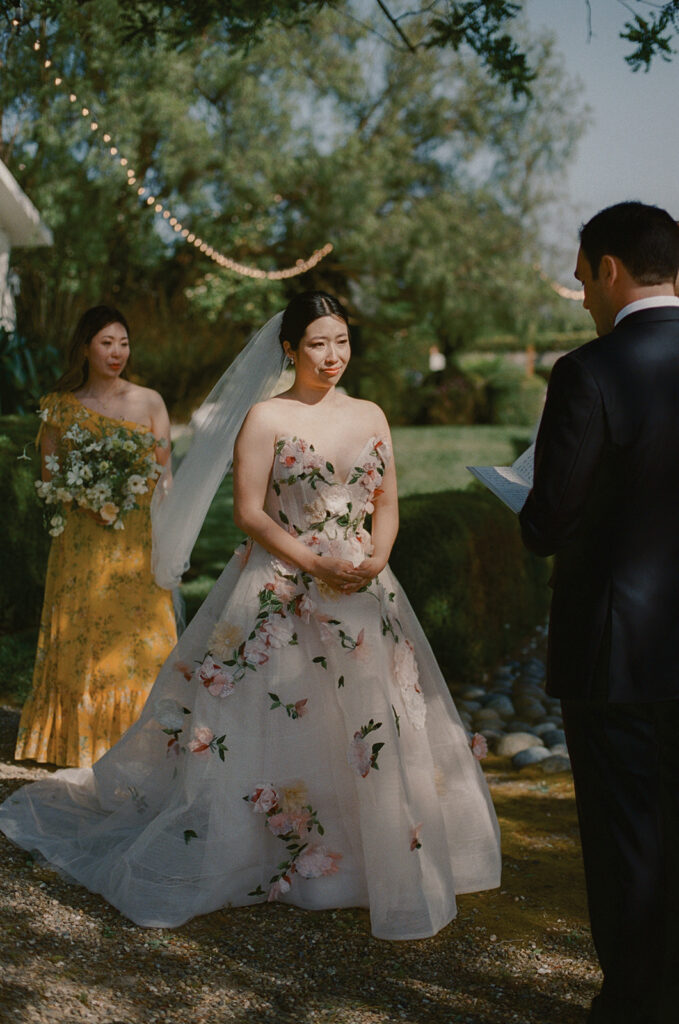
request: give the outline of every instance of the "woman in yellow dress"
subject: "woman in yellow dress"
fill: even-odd
[[[61,766],[89,766],[101,757],[137,718],[159,670],[177,641],[171,593],[156,586],[151,573],[151,534],[150,505],[155,479],[147,479],[134,496],[137,508],[127,511],[116,529],[98,514],[68,503],[63,531],[54,537],[50,550],[32,690],[22,711],[15,756]],[[160,394],[128,381],[123,375],[130,354],[128,325],[122,313],[104,305],[89,309],[80,320],[71,343],[67,371],[40,403],[42,423],[39,435],[43,480],[49,480],[59,454],[70,444],[67,434],[75,424],[99,435],[122,430],[130,435],[152,433],[160,443],[152,450],[161,466],[169,460],[169,418]]]

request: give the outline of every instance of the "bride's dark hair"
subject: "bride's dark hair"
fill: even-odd
[[[284,311],[279,334],[281,345],[287,340],[292,349],[296,350],[309,324],[315,320],[328,315],[340,317],[348,325],[348,313],[338,299],[328,293],[321,291],[305,291],[293,297]]]
[[[74,391],[84,385],[88,378],[89,371],[87,355],[87,347],[95,335],[112,323],[119,323],[124,327],[129,337],[130,332],[126,317],[118,310],[105,304],[89,308],[81,317],[74,332],[68,351],[66,370],[53,387],[53,391]],[[120,376],[125,377],[125,370]]]

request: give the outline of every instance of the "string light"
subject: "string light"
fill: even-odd
[[[548,276],[538,264],[534,264],[533,269],[538,273],[539,277],[549,285],[556,294],[565,299],[572,301],[584,301],[584,290],[569,288],[554,281]]]
[[[333,250],[333,245],[328,243],[316,250],[307,259],[297,259],[295,265],[277,270],[265,270],[240,263],[211,246],[188,229],[143,186],[139,186],[136,191],[139,197],[146,196],[145,205],[168,221],[176,234],[221,267],[242,276],[258,280],[283,280],[297,276],[313,268]],[[118,156],[119,151],[108,131],[102,134],[102,141],[107,145],[110,156],[114,158]],[[80,111],[83,118],[91,117],[90,130],[94,133],[101,127],[87,106],[82,106]],[[134,186],[137,181],[135,172],[129,167],[126,172],[128,186]],[[56,75],[52,81],[56,90],[64,84],[62,76]],[[79,100],[75,92],[68,92],[68,99],[73,104]],[[127,167],[129,160],[121,155],[117,162],[123,167]],[[39,51],[41,47],[40,41],[36,39],[32,45],[34,51]],[[42,66],[46,69],[52,67],[52,60],[45,59]],[[273,201],[279,203],[283,201],[283,197],[276,194]],[[18,27],[19,21],[14,19],[11,24]],[[250,205],[246,203],[246,209],[250,209]]]

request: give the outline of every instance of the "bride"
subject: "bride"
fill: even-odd
[[[15,844],[34,851],[143,926],[169,927],[218,908],[278,899],[311,909],[369,906],[373,934],[389,940],[432,936],[456,915],[455,895],[499,885],[500,859],[498,827],[483,776],[423,632],[387,563],[398,523],[395,473],[388,426],[380,408],[336,389],[351,355],[347,313],[336,299],[321,291],[300,294],[252,340],[206,403],[208,421],[157,510],[156,577],[166,585],[181,574],[210,497],[231,459],[230,435],[240,428],[233,452],[235,519],[247,534],[160,673],[140,719],[92,769],[66,770],[19,790],[0,807],[0,827]],[[284,354],[295,369],[290,390],[242,410],[280,374]]]

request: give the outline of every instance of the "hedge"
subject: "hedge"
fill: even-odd
[[[45,570],[50,539],[44,526],[41,506],[35,494],[34,482],[39,476],[39,460],[33,443],[37,430],[37,416],[16,416],[0,417],[0,492],[2,496],[3,515],[0,519],[0,550],[2,554],[2,572],[0,576],[0,633],[14,632],[37,625],[42,602]],[[29,458],[20,458],[24,453]]]
[[[516,517],[489,493],[471,490],[408,496],[400,501],[401,525],[390,563],[413,606],[448,681],[474,681],[513,652],[547,617],[549,599],[547,562],[528,553],[522,544]]]

